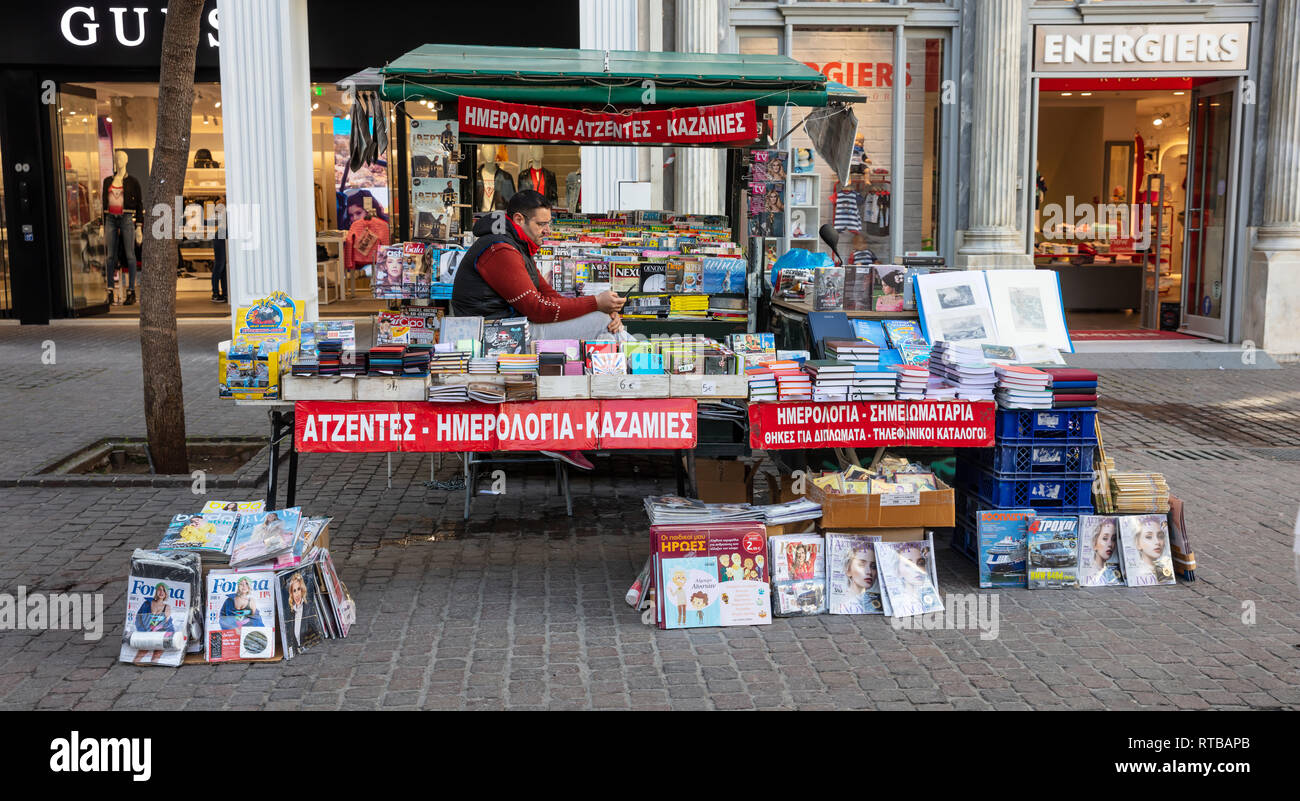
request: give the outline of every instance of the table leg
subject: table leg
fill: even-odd
[[[269,446],[269,457],[270,461],[267,478],[267,493],[265,506],[268,511],[276,510],[279,447],[278,442],[280,415],[279,411],[271,410],[269,414],[271,422],[271,434]]]
[[[286,507],[291,508],[296,506],[296,484],[299,453],[296,448],[296,442],[292,433],[290,435],[287,498]],[[293,426],[293,413],[291,412],[286,415],[291,431]]]
[[[689,497],[694,498],[698,498],[698,492],[696,476],[696,461],[694,448],[686,451],[686,461]]]
[[[673,464],[677,487],[677,496],[686,497],[685,471],[683,465],[685,457],[685,452],[681,450],[674,451]]]

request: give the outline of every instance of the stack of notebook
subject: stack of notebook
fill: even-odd
[[[808,374],[799,370],[793,372],[783,371],[774,371],[776,377],[778,401],[792,401],[811,400],[813,396],[811,378]]]
[[[972,347],[950,342],[938,342],[932,349],[929,365],[931,373],[943,379],[955,388],[955,398],[966,400],[993,400],[997,378],[993,366],[984,360],[982,351],[978,346]]]
[[[826,340],[825,345],[827,358],[873,368],[878,364],[880,350],[878,346],[867,340]]]
[[[317,343],[317,358],[318,362],[317,373],[322,376],[339,376],[342,350],[342,340],[322,340]]]
[[[1150,513],[1167,514],[1169,510],[1169,488],[1163,475],[1159,473],[1110,473],[1111,489],[1115,505],[1115,511],[1120,514],[1135,514]]]
[[[871,368],[860,365],[855,371],[850,392],[850,400],[859,401],[888,400],[896,400],[897,374],[889,367]]]
[[[777,401],[777,387],[776,378],[771,369],[765,366],[753,366],[745,370],[748,381],[750,402]]]
[[[464,384],[443,385],[435,383],[428,386],[428,400],[432,402],[440,402],[455,403],[468,401],[469,395],[469,388]]]
[[[351,351],[344,351],[340,359],[339,376],[344,377],[354,377],[367,375],[369,367],[368,353],[364,351]]]
[[[485,357],[473,357],[469,359],[468,366],[468,373],[480,375],[487,374],[496,374],[498,366],[498,356],[487,356]]]
[[[854,364],[832,359],[808,360],[803,367],[812,380],[812,398],[816,401],[847,401],[855,372]]]
[[[520,353],[516,354],[499,354],[498,359],[498,371],[503,374],[533,374],[537,373],[539,365],[538,355],[534,353]]]
[[[706,319],[709,314],[709,296],[702,294],[675,294],[670,297],[670,317],[677,318],[691,318]]]
[[[411,344],[406,346],[405,350],[402,356],[402,375],[408,377],[423,377],[429,374],[431,351],[431,346],[423,344]]]
[[[435,374],[466,373],[470,362],[470,351],[442,350],[444,346],[438,345],[431,357],[430,372]]]
[[[995,369],[998,379],[996,397],[999,407],[1011,409],[1049,409],[1053,407],[1053,393],[1051,387],[1051,376],[1044,372],[1031,367],[1016,365],[997,365]]]
[[[905,365],[892,365],[891,369],[897,374],[896,396],[898,400],[920,400],[924,399],[929,380],[929,372],[926,366]]]
[[[401,375],[403,367],[402,357],[405,351],[405,345],[379,345],[370,349],[368,358],[370,373],[381,375]]]
[[[1068,368],[1045,368],[1044,372],[1051,376],[1052,408],[1092,407],[1097,405],[1099,390],[1098,374],[1089,369]]]

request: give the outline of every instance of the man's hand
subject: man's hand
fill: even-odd
[[[611,333],[617,333],[623,329],[623,325],[620,316],[617,312],[610,313],[611,321],[607,327],[607,330]]]
[[[597,307],[599,311],[609,314],[613,314],[621,310],[625,302],[625,298],[623,298],[611,291],[603,291],[596,296]]]

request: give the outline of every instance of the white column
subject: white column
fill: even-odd
[[[581,147],[582,180],[582,209],[583,213],[602,212],[618,207],[618,185],[620,181],[637,181],[639,177],[639,157],[637,148],[625,147]],[[585,49],[636,51],[638,47],[638,11],[637,0],[580,0],[580,48]]]
[[[725,210],[722,182],[725,169],[725,150],[709,148],[683,148],[676,148],[675,210],[682,213],[701,214],[724,214]],[[726,35],[726,25],[720,0],[678,0],[676,11],[676,50],[680,52],[719,53],[721,43]]]
[[[982,0],[974,7],[975,21],[971,139],[971,175],[969,199],[969,228],[964,234],[958,254],[958,263],[973,268],[1033,267],[1032,259],[1026,252],[1016,216],[1017,180],[1019,150],[1022,28],[1024,24],[1024,0]]]
[[[1248,267],[1242,338],[1272,353],[1300,354],[1300,282],[1300,62],[1295,55],[1300,49],[1300,0],[1277,0],[1274,39],[1271,47],[1273,58],[1265,163],[1266,179],[1261,225],[1257,232]]]
[[[318,295],[316,279],[307,5],[306,0],[218,0],[220,27],[220,61],[227,205],[230,224],[228,247],[228,274],[232,307],[278,290],[305,302],[308,319],[316,319]]]

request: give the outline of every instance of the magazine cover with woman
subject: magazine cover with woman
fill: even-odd
[[[931,544],[927,541],[896,542],[879,542],[874,545],[879,570],[892,612],[886,612],[895,617],[906,617],[944,610],[937,589]]]
[[[284,649],[284,658],[288,659],[320,643],[326,638],[321,610],[318,605],[318,590],[314,564],[309,564],[277,575],[278,586],[277,603],[279,610],[281,629],[281,642]]]
[[[1125,583],[1120,560],[1118,524],[1118,518],[1113,516],[1098,516],[1087,515],[1079,517],[1080,543],[1079,584],[1085,587],[1110,586],[1121,586]]]
[[[125,626],[118,660],[126,662],[177,667],[183,660],[189,641],[189,623],[195,616],[196,596],[200,594],[202,585],[199,580],[200,560],[196,554],[136,550],[132,556],[126,598]]]
[[[300,506],[286,509],[241,514],[231,550],[230,565],[234,567],[267,561],[291,550],[300,525],[301,511]]]
[[[884,614],[884,609],[880,581],[873,544],[880,537],[872,535],[855,535],[828,533],[826,539],[828,552],[827,558],[828,610],[832,614]]]
[[[181,551],[192,552],[211,556],[228,554],[231,546],[238,515],[232,512],[206,512],[197,515],[178,514],[173,517],[167,531],[158,546],[159,551]]]
[[[204,648],[206,662],[234,661],[244,659],[272,659],[275,655],[275,624],[276,620],[275,575],[269,571],[246,572],[212,571],[208,574]]]
[[[1173,585],[1177,583],[1169,545],[1168,522],[1164,514],[1119,516],[1120,539],[1125,578],[1129,587],[1164,585]]]
[[[802,534],[780,535],[769,538],[769,560],[771,565],[775,607],[774,614],[778,616],[796,616],[820,614],[826,612],[825,541],[819,534]]]

